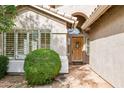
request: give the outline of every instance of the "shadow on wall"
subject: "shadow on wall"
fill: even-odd
[[[16,21],[16,28],[20,28],[28,30],[32,29],[36,30],[37,29],[52,29],[52,25],[49,20],[48,18],[43,18],[45,17],[41,18],[43,17],[30,11],[28,12],[27,12],[21,15],[17,16]]]
[[[87,51],[83,51],[82,55],[83,53],[82,57],[83,55],[83,64],[89,64],[89,57],[86,52]]]
[[[124,6],[112,6],[109,10],[96,21],[91,27],[91,31],[89,33],[91,42],[93,40],[94,40],[107,37],[118,34],[123,33],[124,33]]]
[[[64,37],[59,34],[58,36],[58,33],[55,37],[55,34],[52,38],[52,45],[54,46],[52,46],[54,50],[56,50],[58,52],[60,56],[65,56],[66,54],[66,43],[65,45],[66,41],[65,43],[63,38],[66,38]]]

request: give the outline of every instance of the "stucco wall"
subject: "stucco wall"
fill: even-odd
[[[115,87],[124,87],[124,51],[124,6],[114,6],[111,8],[102,16],[91,26],[91,30],[89,34],[90,36],[90,64],[93,70],[106,80]]]
[[[66,27],[65,23],[66,24],[67,23],[60,21],[62,20],[52,20],[52,16],[51,15],[51,19],[46,16],[42,16],[42,13],[41,15],[31,11],[27,11],[23,13],[21,13],[16,17],[15,21],[16,27],[15,25],[14,29],[23,29],[30,30],[35,29],[35,30],[39,29],[38,30],[46,28],[49,28],[51,31],[51,39],[50,48],[54,50],[58,53],[59,53],[61,59],[62,65],[61,71],[59,72],[64,73],[68,73],[68,62],[67,53],[67,49],[66,44],[67,46],[66,37],[67,32]],[[24,72],[23,68],[24,60],[10,60],[8,72]]]

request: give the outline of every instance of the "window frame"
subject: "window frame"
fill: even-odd
[[[38,35],[37,40],[38,38],[37,43],[38,41],[37,45],[38,43],[37,48],[37,49],[41,48],[41,44],[42,44],[41,40],[42,36],[41,38],[41,33],[45,33],[45,47],[43,48],[47,48],[46,45],[47,47],[46,42],[46,33],[49,33],[50,35],[49,40],[50,38],[49,44],[49,48],[51,48],[51,30],[50,29],[46,29],[34,30],[25,30],[17,29],[12,32],[7,32],[10,33],[14,33],[14,56],[13,57],[9,57],[8,55],[9,59],[17,59],[22,60],[20,59],[24,60],[25,56],[24,58],[20,58],[16,57],[19,56],[18,51],[18,37],[19,39],[18,34],[20,31],[25,31],[27,32],[23,32],[21,33],[26,33],[26,37],[28,38],[26,38],[28,43],[27,46],[28,47],[26,51],[27,51],[28,54],[30,52],[29,48],[30,50],[30,47],[29,43],[33,41],[30,41],[30,32],[32,37],[34,37],[32,35],[33,31],[37,31]],[[4,36],[3,41],[4,41],[3,44],[4,48],[3,46],[4,50],[3,48],[3,54],[6,55],[6,44],[7,46],[6,39],[6,34],[8,33],[3,33],[3,38]],[[44,30],[48,30],[48,32],[46,31]],[[32,48],[31,49],[32,52]],[[31,46],[32,47],[32,44]]]

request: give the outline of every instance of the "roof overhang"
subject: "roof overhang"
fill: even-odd
[[[91,25],[102,15],[112,6],[110,5],[101,5],[97,7],[91,15],[84,23],[81,27],[81,29],[86,31],[89,27]]]
[[[76,22],[76,19],[72,18],[74,19],[66,18],[63,14],[63,16],[49,10],[42,7],[41,7],[34,5],[17,5],[16,8],[17,6],[17,11],[21,8],[25,7],[23,6],[30,8],[32,7],[33,8],[38,10],[42,12],[44,12],[54,17],[62,20],[69,23],[73,23],[72,24]]]

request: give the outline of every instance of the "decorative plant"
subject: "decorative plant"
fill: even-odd
[[[7,67],[9,59],[8,58],[8,57],[1,55],[0,56],[0,79],[4,77],[7,71]]]
[[[52,82],[53,79],[59,74],[61,67],[61,63],[59,55],[54,51],[49,49],[40,49],[33,51],[29,53],[26,57],[24,65],[25,77],[28,82],[28,84],[33,85],[47,84]]]

